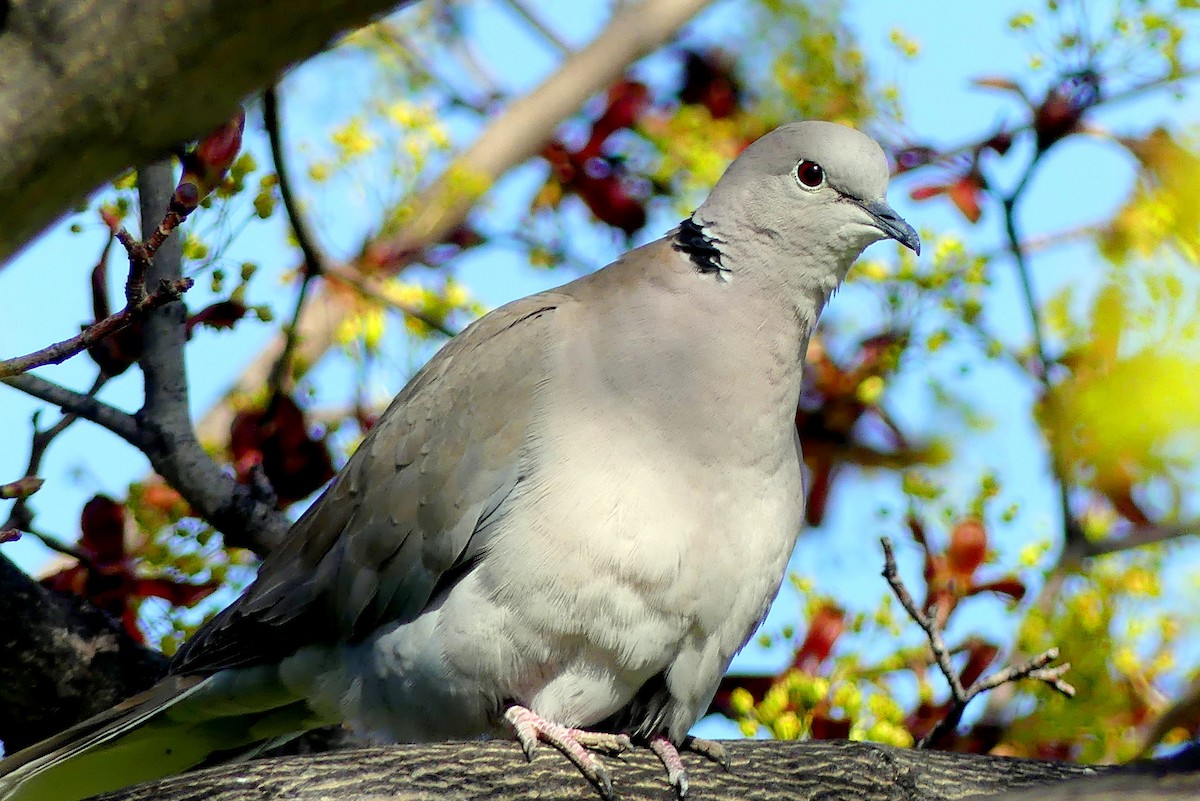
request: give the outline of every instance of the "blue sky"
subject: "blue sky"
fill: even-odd
[[[970,77],[1004,75],[1028,78],[1035,93],[1045,87],[1029,71],[1025,41],[1009,32],[1006,20],[1014,13],[1043,5],[1024,2],[954,3],[919,1],[849,0],[846,14],[869,58],[875,79],[901,86],[908,131],[932,145],[951,145],[971,140],[1000,122],[1022,120],[1021,108],[1007,97],[970,87]],[[84,217],[82,235],[67,232],[68,220],[34,243],[0,273],[0,356],[22,353],[70,335],[90,316],[86,279],[103,243],[104,231],[92,217]],[[1021,505],[1022,536],[998,544],[1009,559],[1028,540],[1052,536],[1058,524],[1054,500],[1045,480],[1045,455],[1027,409],[1033,394],[1027,380],[994,367],[961,382],[995,420],[991,431],[975,435],[954,465],[950,491],[969,497],[982,469],[994,469],[1007,477],[1005,496]],[[895,505],[895,479],[879,475],[847,482],[835,495],[826,526],[804,535],[792,566],[815,579],[817,587],[869,608],[883,591],[877,536],[887,530],[876,515],[880,506]],[[1021,225],[1028,235],[1058,231],[1108,216],[1123,201],[1135,177],[1130,157],[1111,144],[1090,139],[1053,151],[1038,174],[1021,211]],[[147,472],[142,457],[109,433],[82,422],[53,446],[42,472],[48,483],[33,501],[41,529],[74,536],[81,504],[98,491],[122,497],[128,484]],[[300,163],[309,157],[299,142],[317,143],[366,96],[363,67],[355,58],[334,54],[297,69],[285,82],[286,129]],[[506,89],[527,90],[554,68],[555,55],[494,4],[478,2],[472,26],[481,58],[494,66]],[[269,336],[271,327],[248,322],[232,334],[201,333],[187,353],[194,411],[204,411]],[[464,258],[458,275],[489,307],[565,280],[564,274],[530,269],[517,248],[492,247]],[[1002,243],[998,209],[988,207],[979,226],[970,226],[942,200],[918,204],[907,200],[908,183],[898,182],[892,190],[893,205],[916,226],[961,235],[979,249],[997,249]],[[1184,103],[1164,93],[1098,111],[1093,120],[1117,131],[1143,132],[1148,118],[1179,127],[1196,126],[1195,90]],[[319,230],[332,253],[352,253],[371,218],[371,199],[347,187],[347,195],[312,201],[320,213]],[[1067,283],[1096,286],[1105,268],[1088,245],[1059,248],[1035,260],[1036,291],[1043,299]],[[0,481],[19,477],[28,454],[28,418],[40,405],[0,385]],[[296,262],[279,219],[249,228],[228,253],[231,264],[251,257],[274,275]],[[1016,345],[1027,341],[1026,319],[1008,263],[1000,261],[986,311],[999,335]],[[599,2],[561,3],[543,0],[532,5],[572,44],[586,43],[602,23]],[[489,197],[487,213],[500,221],[518,215],[545,172],[537,165],[513,172]],[[925,393],[915,384],[894,388],[896,416],[916,431],[936,428]],[[716,34],[738,28],[737,2],[717,2],[694,26],[728,49],[736,49],[736,37]],[[381,399],[397,390],[429,349],[393,348],[391,369],[375,388]],[[868,298],[849,291],[840,294],[826,314],[846,326],[860,326],[877,310]],[[353,375],[345,361],[332,360],[313,375],[320,401],[337,402]],[[140,404],[140,376],[135,369],[105,388],[104,399],[131,411]],[[597,268],[619,253],[619,245],[607,235],[581,230],[582,247]],[[78,358],[43,374],[66,385],[85,387],[94,375],[89,360]],[[252,302],[271,301],[282,317],[291,304],[291,292],[271,279],[257,281]],[[3,547],[23,565],[34,569],[48,553],[28,538]],[[897,27],[922,45],[922,55],[911,63],[897,57],[888,37]],[[796,620],[796,600],[785,591],[768,625]],[[741,659],[747,668],[768,667],[783,652],[761,653],[752,648]],[[660,215],[639,237],[654,239],[677,221]],[[990,625],[1000,607],[984,603],[968,624]],[[262,136],[256,126],[247,141],[262,165],[268,161]],[[929,368],[953,376],[961,354],[952,352]],[[904,574],[917,578],[916,553],[901,549]],[[206,292],[198,286],[190,302],[198,309]],[[121,270],[114,264],[114,298]],[[874,256],[891,258],[882,245]],[[465,142],[471,132],[455,129]]]

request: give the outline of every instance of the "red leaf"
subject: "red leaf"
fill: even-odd
[[[991,592],[1007,596],[1014,601],[1022,600],[1028,589],[1021,580],[1014,576],[1010,576],[1000,579],[971,585],[966,594],[973,595],[985,592]]]
[[[603,144],[613,133],[633,126],[649,106],[650,102],[649,90],[644,83],[623,78],[609,89],[609,105],[593,125],[588,143],[576,154],[577,161],[581,163],[601,155]]]
[[[174,200],[185,214],[195,209],[199,202],[219,185],[241,149],[245,118],[244,108],[239,107],[234,117],[208,134],[183,159],[183,172],[176,188]]]
[[[825,603],[812,617],[806,637],[793,658],[793,666],[807,673],[815,674],[821,663],[828,658],[836,642],[846,628],[844,611],[835,605]]]
[[[684,82],[679,93],[680,103],[705,106],[714,120],[731,116],[740,108],[742,96],[741,88],[733,72],[732,60],[725,54],[716,50],[703,53],[687,49],[684,64]]]
[[[1085,70],[1077,74],[1067,76],[1049,91],[1034,113],[1033,126],[1035,131],[1038,152],[1044,151],[1063,138],[1077,130],[1084,113],[1100,99],[1100,75],[1090,70]]]
[[[811,737],[816,740],[837,739],[847,739],[850,734],[852,723],[849,719],[835,719],[823,714],[814,714],[811,726]]]
[[[137,578],[131,595],[143,597],[157,597],[166,600],[173,606],[192,606],[210,595],[219,588],[219,584],[215,582],[208,582],[201,584],[194,584],[158,578]]]
[[[973,175],[967,175],[947,187],[946,194],[960,211],[972,224],[980,219],[982,211],[979,200],[981,186],[978,178]]]
[[[225,330],[232,329],[237,322],[244,318],[248,310],[244,304],[235,300],[227,300],[213,303],[190,317],[187,323],[188,334],[197,326],[203,325],[215,330]]]
[[[960,681],[964,687],[968,687],[975,682],[994,661],[999,653],[999,648],[985,641],[977,639],[972,639],[967,646],[968,652],[968,659],[959,676]]]
[[[86,550],[96,563],[105,565],[120,564],[126,558],[124,539],[125,534],[126,510],[123,505],[104,495],[97,495],[87,502],[82,510],[80,523],[82,535],[79,543],[80,547]]]
[[[324,441],[311,437],[304,414],[290,397],[280,394],[267,409],[242,412],[236,416],[231,427],[230,450],[238,480],[244,483],[252,481],[252,469],[259,464],[275,491],[281,507],[306,497],[333,476],[332,458]]]
[[[994,135],[984,143],[984,148],[989,148],[1001,156],[1005,155],[1011,147],[1013,140],[1012,134],[1008,132],[1002,131]]]
[[[933,198],[944,194],[948,191],[948,187],[944,185],[929,185],[914,188],[910,193],[910,197],[915,201],[921,201]]]
[[[975,519],[967,519],[955,525],[950,534],[950,543],[946,552],[947,566],[955,576],[968,580],[985,560],[988,542],[987,533],[982,523]]]

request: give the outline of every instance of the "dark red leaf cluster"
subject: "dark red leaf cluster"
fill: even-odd
[[[684,50],[684,81],[679,93],[679,102],[689,105],[700,105],[706,107],[714,120],[732,116],[741,108],[744,93],[734,73],[733,61],[728,54],[718,50],[701,51]]]
[[[810,474],[805,514],[808,526],[819,526],[823,520],[833,482],[841,467],[846,464],[862,463],[866,457],[879,454],[860,440],[858,429],[866,417],[872,416],[893,454],[908,448],[905,438],[880,412],[878,405],[861,397],[858,389],[866,379],[889,375],[895,368],[899,351],[904,347],[906,337],[899,333],[887,333],[862,340],[854,357],[847,366],[840,365],[819,345],[810,346],[806,367],[804,388],[796,415],[796,424],[801,439],[804,458]]]
[[[572,152],[563,142],[555,141],[545,147],[542,154],[553,170],[553,178],[564,192],[576,194],[598,220],[630,234],[640,229],[646,222],[645,200],[635,188],[635,184],[621,160],[604,154],[604,145],[614,133],[634,126],[650,105],[650,90],[640,82],[624,79],[609,89],[608,106],[594,123],[586,145]]]
[[[229,330],[247,314],[248,310],[244,303],[236,300],[225,300],[213,303],[188,318],[186,325],[187,332],[189,337],[197,326],[205,326],[213,330]]]
[[[1033,120],[1037,148],[1039,152],[1045,151],[1060,140],[1077,131],[1085,113],[1101,99],[1100,73],[1086,69],[1064,77],[1048,91],[1045,97],[1034,111]]]
[[[312,437],[305,414],[290,396],[279,394],[264,409],[244,411],[236,416],[231,427],[229,448],[237,479],[244,484],[254,484],[256,470],[260,468],[272,487],[281,508],[307,497],[332,477],[334,473],[331,454],[324,439]]]
[[[837,641],[846,629],[845,611],[832,603],[826,603],[819,608],[809,621],[809,628],[804,640],[794,654],[792,667],[816,676],[821,664],[829,658]]]
[[[893,153],[898,173],[943,161],[947,162],[945,179],[939,182],[917,186],[911,192],[911,197],[918,201],[944,196],[973,224],[982,216],[981,200],[988,187],[980,167],[981,156],[989,151],[1004,157],[1013,145],[1013,133],[1002,129],[963,154],[943,157],[935,148],[921,144],[907,146]],[[992,77],[976,80],[977,85],[1009,92],[1019,97],[1029,107],[1037,152],[1042,153],[1062,139],[1079,130],[1084,114],[1101,99],[1101,78],[1095,70],[1085,69],[1064,76],[1048,90],[1042,101],[1036,105],[1030,102],[1022,89],[1012,80]]]
[[[195,584],[162,578],[144,577],[136,574],[136,554],[129,553],[126,546],[127,510],[125,506],[106,496],[97,495],[86,503],[81,515],[81,537],[76,548],[86,560],[65,568],[43,579],[41,584],[53,590],[77,594],[121,621],[129,635],[140,642],[144,640],[137,624],[137,601],[147,597],[159,597],[176,606],[191,606],[214,592],[218,585],[214,582]]]
[[[563,193],[578,196],[597,219],[628,234],[634,233],[645,225],[649,195],[656,189],[646,176],[633,174],[613,145],[614,134],[633,130],[655,108],[649,87],[639,81],[624,77],[609,89],[606,106],[592,124],[585,144],[574,150],[560,140],[551,141],[541,153],[552,169],[550,180]],[[682,81],[676,97],[681,104],[704,106],[715,120],[738,113],[744,101],[744,93],[734,74],[731,59],[719,51],[683,50]]]
[[[1014,601],[1022,600],[1026,591],[1025,585],[1015,576],[986,579],[977,574],[987,559],[988,537],[984,524],[979,519],[969,518],[960,521],[951,528],[949,543],[944,551],[936,552],[928,542],[923,524],[916,517],[910,516],[907,522],[914,539],[922,548],[924,556],[924,576],[927,586],[923,609],[928,614],[933,614],[935,609],[942,622],[947,618],[962,599],[987,592],[1002,595]]]
[[[130,325],[103,339],[88,349],[88,355],[107,376],[114,377],[121,374],[140,358],[143,348],[143,322],[139,319],[133,321]],[[107,250],[92,271],[90,282],[94,318],[93,323],[106,319],[112,312],[107,293]]]

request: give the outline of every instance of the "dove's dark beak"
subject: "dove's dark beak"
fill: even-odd
[[[920,239],[916,231],[888,205],[882,201],[858,201],[859,206],[872,217],[875,224],[886,236],[895,240],[919,255],[921,247]]]

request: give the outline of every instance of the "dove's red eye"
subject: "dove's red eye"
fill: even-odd
[[[797,165],[795,173],[797,180],[803,188],[811,190],[818,189],[824,185],[825,181],[825,173],[822,167],[818,164],[812,161],[806,160],[802,160]]]

